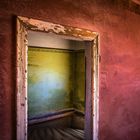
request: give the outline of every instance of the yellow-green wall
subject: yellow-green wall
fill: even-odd
[[[76,51],[75,54],[75,78],[74,87],[75,91],[74,89],[73,104],[74,108],[75,108],[81,111],[84,111],[85,105],[85,56],[84,51]]]
[[[81,70],[84,68],[83,63],[83,53],[79,52],[75,53],[74,51],[63,50],[53,49],[41,48],[29,47],[28,52],[28,117],[31,117],[62,109],[74,107],[77,107],[77,109],[84,110],[84,95],[85,91],[84,86],[84,70]],[[75,105],[74,102],[78,102]]]

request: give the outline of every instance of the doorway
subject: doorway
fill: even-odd
[[[51,140],[52,139],[59,140],[67,138],[68,139],[84,139],[85,102],[85,48],[84,41],[78,40],[70,39],[56,35],[44,33],[29,31],[28,36],[28,64],[27,71],[28,83],[27,81],[28,89],[27,97],[28,101],[28,140],[39,139],[43,132],[44,132],[43,138]]]
[[[84,140],[97,140],[98,134],[98,34],[84,29],[75,28],[46,22],[38,20],[22,17],[18,17],[17,22],[17,140],[27,140],[27,137],[30,132],[28,131],[30,127],[32,131],[39,124],[40,127],[49,126],[58,126],[67,125],[71,121],[70,125],[74,128],[84,128]],[[27,36],[33,35],[34,31],[44,35],[49,34],[49,39],[51,36],[54,40],[58,35],[61,39],[58,42],[65,41],[60,45],[64,47],[67,44],[72,44],[65,48],[61,48],[56,45],[57,40],[53,41],[53,45],[56,47],[49,48],[49,43],[46,47],[43,42],[43,47],[35,45],[28,45],[29,41],[30,41]],[[51,65],[49,69],[45,69],[46,64],[47,66]],[[51,68],[56,70],[52,74]],[[84,125],[79,126],[82,121]],[[76,46],[83,46],[80,49]],[[38,94],[41,90],[41,96]],[[38,101],[42,102],[42,104],[36,102]],[[45,84],[49,78],[49,82]],[[80,124],[78,120],[82,120]],[[36,82],[36,80],[41,82],[42,83]],[[34,70],[35,67],[39,67],[38,68]],[[81,99],[78,98],[83,95]],[[54,94],[53,98],[50,97]],[[36,61],[40,59],[42,61]],[[54,63],[58,65],[53,65]],[[57,73],[59,71],[60,75]],[[80,60],[80,56],[82,59]],[[79,62],[81,63],[79,66]]]

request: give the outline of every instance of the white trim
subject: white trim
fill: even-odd
[[[93,88],[91,91],[93,95],[94,100],[93,103],[93,131],[94,129],[93,136],[93,140],[98,140],[98,136],[99,110],[99,93],[98,72],[98,44],[98,34],[95,32],[84,29],[82,29],[66,26],[61,25],[47,22],[29,18],[23,17],[17,17],[17,68],[17,84],[16,82],[17,88],[17,136],[17,140],[27,140],[27,48],[28,50],[27,43],[27,36],[28,30],[37,31],[42,31],[47,33],[49,32],[60,35],[65,36],[69,36],[73,38],[77,38],[84,41],[95,41],[95,43],[93,47],[93,60],[92,64],[93,68],[92,69],[92,73],[93,77],[92,78],[94,83]]]

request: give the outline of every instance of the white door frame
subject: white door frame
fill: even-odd
[[[46,32],[46,33],[50,33],[50,32],[55,34],[60,35],[77,38],[82,40],[88,43],[92,41],[92,45],[89,51],[90,53],[90,57],[86,56],[89,61],[88,60],[89,66],[90,71],[89,69],[90,74],[88,80],[90,79],[91,80],[86,82],[86,86],[89,87],[86,92],[90,93],[85,97],[92,101],[91,102],[91,109],[90,108],[88,109],[89,106],[87,102],[86,104],[87,112],[91,111],[91,120],[92,124],[91,126],[92,132],[91,137],[85,140],[98,140],[98,133],[99,113],[99,86],[98,82],[99,68],[99,57],[98,36],[99,36],[97,32],[95,32],[84,29],[61,25],[43,21],[30,18],[17,16],[17,40],[16,45],[17,43],[16,64],[16,71],[17,75],[16,79],[16,83],[17,109],[17,140],[27,140],[27,124],[28,126],[27,117],[27,58],[28,42],[27,38],[28,32],[28,30]],[[87,124],[86,129],[90,128]],[[87,131],[84,132],[88,132],[88,129]],[[87,122],[88,124],[88,119]]]

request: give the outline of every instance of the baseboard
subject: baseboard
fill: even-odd
[[[84,117],[84,113],[76,109],[72,108],[67,108],[69,109],[65,109],[49,113],[41,115],[40,115],[33,117],[29,118],[28,121],[28,125],[32,125],[40,123],[54,120],[66,117],[71,116],[74,114],[79,115]]]

